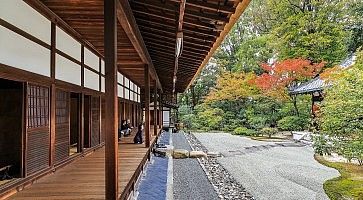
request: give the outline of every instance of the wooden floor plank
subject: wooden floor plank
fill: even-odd
[[[105,199],[105,159],[104,154],[105,152],[104,147],[84,157],[77,160],[58,170],[53,174],[45,176],[30,186],[10,197],[9,199],[18,200],[35,200],[33,199],[41,200],[45,199],[50,200],[61,200],[70,199],[74,200],[89,199]],[[129,136],[119,143],[119,185],[120,193],[124,191],[131,179],[138,176],[135,172],[140,166],[142,161],[146,159],[149,148],[145,148],[143,144],[132,144],[133,137]],[[156,138],[152,137],[152,144]]]

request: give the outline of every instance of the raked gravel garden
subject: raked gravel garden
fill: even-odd
[[[219,132],[218,134],[214,133],[183,133],[193,149],[218,153],[219,157],[211,157],[198,159],[209,181],[212,185],[220,199],[257,199],[266,200],[270,199],[277,200],[320,200],[329,199],[325,193],[323,187],[324,182],[332,178],[340,176],[338,171],[320,164],[314,158],[314,151],[312,147],[302,144],[287,140],[279,142],[256,141],[249,138]]]

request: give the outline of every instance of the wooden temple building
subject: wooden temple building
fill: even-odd
[[[169,117],[170,108],[175,107],[175,94],[182,92],[187,88],[205,65],[248,5],[250,0],[0,0],[0,7],[0,199],[108,199],[128,199],[132,198],[136,183],[150,155],[150,149],[157,138],[160,130]],[[125,137],[118,141],[118,130],[121,120],[130,120],[132,127],[144,122],[144,144],[133,144],[132,137]]]

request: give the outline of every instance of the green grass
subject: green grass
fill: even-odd
[[[323,157],[319,155],[315,155],[315,159],[320,163],[326,166],[337,169],[340,172],[341,176],[336,178],[331,179],[325,182],[323,187],[326,193],[331,200],[341,200],[350,199],[359,200],[363,200],[363,166],[360,166],[348,163],[344,163],[332,162],[326,161]]]

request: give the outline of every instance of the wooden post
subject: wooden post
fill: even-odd
[[[105,196],[107,200],[118,200],[118,112],[117,89],[117,26],[116,7],[118,0],[104,0],[104,29],[105,63],[105,97],[106,101],[105,124],[106,131],[105,144],[105,188],[106,194]]]
[[[50,166],[53,167],[55,163],[54,161],[55,159],[55,138],[56,132],[55,134],[56,128],[55,129],[56,123],[56,118],[55,120],[56,114],[56,90],[54,82],[55,80],[55,68],[56,48],[56,25],[55,23],[51,23],[51,70],[50,68],[52,83],[50,90],[50,137],[51,141],[50,142]]]
[[[160,109],[161,115],[160,113],[161,117],[160,116],[161,120],[160,118],[161,121],[161,128],[163,128],[163,105],[164,104],[160,103]],[[161,94],[160,98],[160,102],[162,102],[162,97],[163,97]]]
[[[159,92],[159,128],[162,129],[162,101],[161,97],[162,93],[161,95],[161,89]]]
[[[55,143],[56,127],[55,129],[56,123],[56,101],[56,91],[55,84],[52,84],[50,90],[50,102],[51,100],[50,107],[50,136],[51,140],[50,147],[50,166],[53,167],[55,163]]]
[[[153,115],[154,121],[153,119],[154,123],[154,136],[158,135],[157,134],[157,130],[158,126],[157,128],[158,123],[157,116],[158,109],[157,108],[157,83],[155,79],[154,97],[154,114],[153,112],[154,116]]]
[[[144,73],[145,91],[145,128],[144,126],[145,134],[145,147],[149,147],[150,145],[150,81],[149,70],[149,66],[147,65],[145,65]]]

